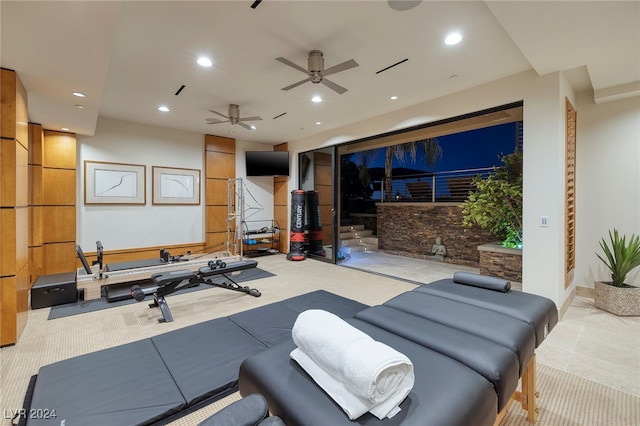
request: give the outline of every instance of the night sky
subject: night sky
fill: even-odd
[[[412,164],[408,161],[403,165],[394,158],[393,167],[406,167],[419,170],[432,171],[445,171],[486,167],[502,164],[500,158],[504,155],[514,152],[516,133],[516,122],[439,137],[438,138],[442,150],[442,155],[434,167],[427,169],[424,163],[424,153],[420,148],[416,162]],[[384,167],[384,152],[385,148],[381,148],[377,154],[374,161],[369,163],[369,167]]]

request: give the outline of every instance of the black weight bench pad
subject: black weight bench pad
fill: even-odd
[[[270,412],[282,419],[287,426],[366,425],[460,425],[491,426],[497,415],[497,397],[491,384],[484,377],[457,361],[416,343],[357,319],[346,319],[347,322],[378,340],[407,355],[412,361],[416,378],[412,391],[400,406],[402,410],[390,419],[380,420],[368,413],[352,422],[324,391],[293,361],[289,359],[289,353],[296,347],[291,339],[246,359],[240,367],[239,382],[241,394],[261,393],[267,399]]]
[[[72,358],[41,367],[38,374],[31,404],[32,409],[45,408],[56,411],[56,418],[46,419],[28,418],[28,425],[61,425],[63,421],[66,426],[83,425],[128,425],[152,423],[179,411],[186,407],[186,402],[150,339],[146,339]]]
[[[427,293],[477,306],[507,315],[530,324],[536,334],[536,347],[538,347],[558,321],[558,312],[554,303],[549,299],[528,293],[512,290],[504,293],[495,291],[488,291],[484,289],[456,283],[451,279],[442,279],[429,284],[418,287],[412,291]]]
[[[519,377],[519,361],[515,354],[510,350],[496,343],[469,333],[411,314],[386,306],[375,306],[363,310],[355,315],[356,318],[412,341],[460,362],[480,374],[493,384],[498,398],[498,412],[503,409],[517,388]]]
[[[235,391],[237,387],[237,373],[241,362],[248,356],[263,350],[267,347],[237,325],[228,318],[219,318],[152,337],[151,340],[189,406],[217,395],[225,395]]]
[[[271,346],[291,338],[291,331],[298,315],[302,312],[309,309],[322,309],[330,312],[340,317],[351,317],[369,306],[325,291],[320,290],[305,294],[261,307],[231,315],[229,319],[245,330],[261,342],[267,346]]]
[[[393,298],[382,305],[397,309],[480,337],[499,344],[510,350],[519,358],[519,376],[522,374],[533,354],[535,349],[535,335],[529,324],[506,315],[472,305],[417,291],[409,291]],[[492,292],[489,290],[482,290],[486,292]]]

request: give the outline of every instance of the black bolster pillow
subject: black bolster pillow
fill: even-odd
[[[455,272],[453,279],[454,283],[468,285],[501,292],[506,292],[510,290],[511,286],[510,281],[500,278],[465,272]]]

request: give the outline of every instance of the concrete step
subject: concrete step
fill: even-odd
[[[352,231],[365,230],[364,225],[348,225],[344,226],[340,226],[339,228],[339,232],[348,232]]]
[[[360,239],[358,238],[342,240],[340,242],[340,250],[347,254],[355,252],[370,251],[374,251],[378,249],[378,239],[374,237]]]
[[[345,239],[341,240],[341,247],[350,247],[365,246],[371,249],[378,249],[378,239],[374,237],[368,237],[366,238],[357,238]]]
[[[351,230],[353,231],[341,232],[340,231],[339,238],[340,240],[346,239],[361,238],[372,237],[372,231],[370,230]]]

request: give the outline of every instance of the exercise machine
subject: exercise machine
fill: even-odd
[[[131,286],[131,296],[137,301],[143,301],[147,295],[153,294],[153,301],[148,307],[159,307],[162,313],[162,317],[158,318],[158,322],[172,322],[173,318],[165,298],[168,295],[178,291],[203,284],[244,293],[256,297],[261,297],[261,291],[247,286],[241,286],[229,276],[233,272],[254,268],[258,265],[256,260],[244,260],[227,263],[218,258],[217,260],[208,262],[207,266],[201,268],[196,272],[188,270],[177,270],[155,274],[151,276],[154,286],[146,288],[137,285]],[[213,277],[219,276],[224,277],[226,281],[220,282],[213,281]]]

